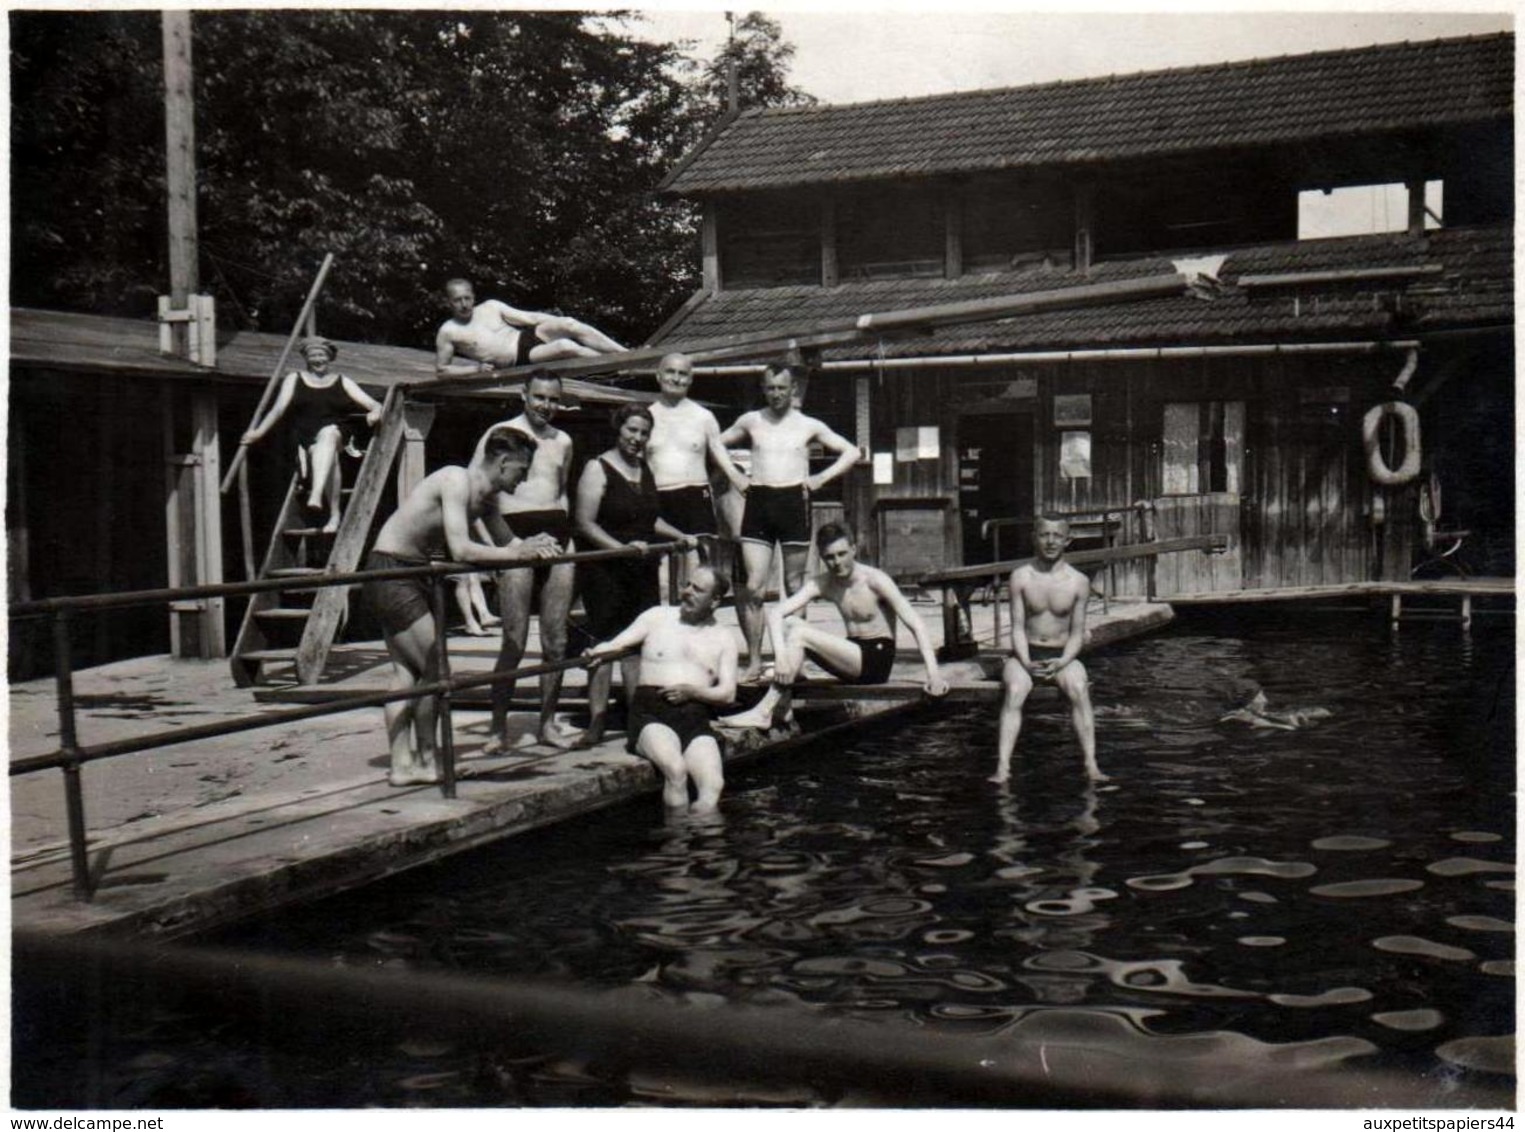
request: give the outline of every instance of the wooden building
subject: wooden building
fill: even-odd
[[[820,508],[843,508],[875,560],[900,575],[1024,554],[1032,515],[1048,510],[1113,514],[1110,535],[1129,542],[1142,534],[1137,501],[1152,501],[1160,536],[1213,531],[1230,535],[1230,553],[1162,570],[1162,593],[1406,578],[1427,557],[1419,496],[1434,475],[1444,506],[1436,527],[1466,528],[1472,570],[1513,574],[1513,36],[1497,35],[1377,47],[1006,89],[862,104],[743,112],[722,122],[664,186],[702,206],[704,287],[659,336],[666,346],[877,311],[1157,275],[1188,258],[1221,281],[1217,295],[1040,314],[881,340],[876,347],[827,351],[813,367],[808,406],[871,455]],[[1363,416],[1388,401],[1412,403],[1421,417],[1422,474],[1400,487],[1374,484],[1363,447]],[[1319,201],[1332,192],[1395,185],[1399,202],[1383,231],[1319,239],[1310,231]],[[756,369],[709,367],[700,387],[712,400]],[[1125,572],[1114,588],[1136,592],[1143,580]],[[1386,459],[1398,459],[1386,429],[1378,439]]]
[[[284,345],[285,336],[244,331],[219,334],[215,367],[203,367],[160,352],[159,324],[150,321],[12,308],[7,437],[7,576],[10,601],[246,580],[238,496],[217,491]],[[158,653],[207,657],[225,656],[242,609],[241,598],[163,606],[125,608],[82,617],[74,633],[76,665]],[[481,392],[422,407],[412,406],[397,478],[400,486],[445,463],[465,463],[486,426],[521,410],[517,399]],[[341,341],[334,366],[379,397],[393,384],[433,379],[433,352]],[[249,458],[255,561],[261,560],[294,467],[294,451],[282,445],[280,426]],[[602,408],[643,395],[568,380],[569,412],[560,419],[585,455],[608,446],[613,434]],[[12,680],[51,671],[51,627],[46,621],[17,621],[11,627],[9,659]],[[357,461],[345,463],[345,484],[354,483]]]

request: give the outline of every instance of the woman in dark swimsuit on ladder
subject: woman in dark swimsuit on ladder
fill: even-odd
[[[643,457],[654,422],[650,412],[643,404],[627,404],[615,410],[612,420],[617,433],[616,446],[586,464],[576,490],[575,521],[580,540],[586,540],[586,549],[616,549],[628,546],[644,548],[654,535],[690,544],[680,532],[657,516],[659,505],[654,478]],[[655,558],[630,558],[579,564],[577,580],[587,616],[582,628],[589,645],[612,639],[646,610],[660,604],[659,560]],[[590,725],[583,741],[590,746],[602,740],[612,680],[612,665],[600,665],[589,677]],[[627,692],[636,686],[636,657],[621,660],[621,681]]]
[[[332,534],[339,527],[342,484],[338,458],[340,448],[351,442],[357,431],[357,409],[365,412],[367,425],[375,425],[383,407],[349,378],[339,373],[326,373],[327,365],[337,356],[337,347],[324,338],[311,338],[301,345],[307,369],[286,374],[276,400],[264,419],[243,435],[242,444],[252,444],[260,440],[290,409],[300,468],[309,483],[308,510],[321,511],[327,496],[328,516],[323,532]]]

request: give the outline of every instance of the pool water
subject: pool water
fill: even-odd
[[[1436,1085],[1436,1105],[1457,1080],[1512,1085],[1514,1017],[1515,708],[1512,624],[1466,635],[1451,623],[1378,631],[1364,618],[1323,615],[1293,631],[1274,620],[1195,620],[1089,658],[1104,784],[1087,783],[1061,701],[1037,698],[1030,707],[1010,784],[994,786],[994,705],[938,708],[733,771],[719,820],[664,822],[655,798],[525,836],[225,934],[212,942],[354,966],[390,966],[642,990],[692,1003],[733,1002],[1007,1040],[1095,1023],[1103,1039],[1150,1056],[1173,1056],[1187,1034],[1246,1063],[1382,1069]],[[257,1017],[209,1016],[204,1005],[164,1001],[110,1032],[90,1035],[93,1099],[101,1105],[621,1104],[686,1098],[549,1057],[484,1073],[481,1051],[425,1041],[374,1048],[270,1048]],[[18,1020],[16,1103],[57,1103],[71,1056],[53,1034],[43,1053]],[[1324,707],[1331,714],[1296,732],[1221,723],[1235,680],[1261,684],[1273,709]],[[827,1105],[841,1099],[804,1089],[778,1102]]]

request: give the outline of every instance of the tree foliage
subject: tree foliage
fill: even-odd
[[[781,24],[762,13],[753,11],[734,22],[730,38],[718,55],[705,69],[704,88],[709,99],[717,106],[724,107],[728,102],[729,68],[734,65],[737,77],[738,104],[740,108],[815,105],[816,99],[788,82],[788,70],[795,51],[794,47],[784,39]]]
[[[715,112],[712,78],[676,45],[636,38],[624,13],[316,10],[201,10],[193,16],[201,289],[217,295],[221,322],[279,330],[289,328],[324,251],[337,257],[318,315],[326,334],[426,346],[440,320],[439,285],[456,274],[520,307],[571,312],[628,339],[641,340],[697,285],[695,223],[688,205],[653,193],[663,174],[696,143]],[[168,288],[160,20],[155,12],[12,12],[13,303],[145,316]],[[750,15],[735,45],[750,101],[793,100],[784,76],[790,51],[773,22]]]

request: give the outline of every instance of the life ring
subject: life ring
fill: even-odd
[[[1413,481],[1419,473],[1422,459],[1419,416],[1415,407],[1403,402],[1391,401],[1376,405],[1365,415],[1362,425],[1362,436],[1369,478],[1376,484],[1383,486],[1400,486]],[[1380,449],[1379,432],[1383,418],[1395,416],[1401,425],[1403,434],[1403,461],[1396,470],[1389,468]]]

